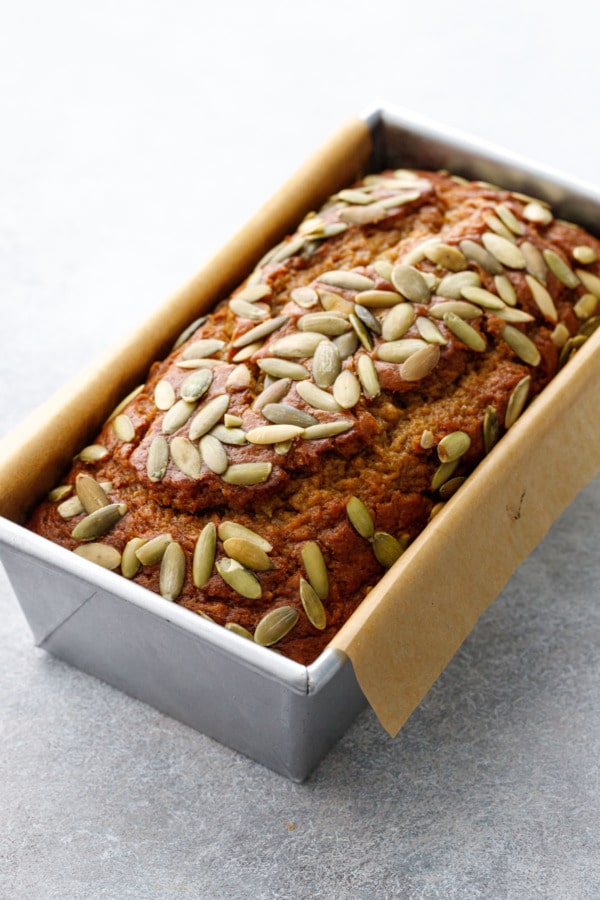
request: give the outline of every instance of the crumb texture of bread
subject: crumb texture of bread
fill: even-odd
[[[262,259],[244,283],[188,329],[166,358],[153,364],[146,382],[116,409],[92,444],[82,450],[56,489],[31,513],[28,528],[223,626],[306,665],[315,659],[376,583],[595,328],[600,304],[600,242],[578,226],[556,219],[546,203],[480,182],[468,182],[444,172],[397,170],[370,175],[332,197]]]

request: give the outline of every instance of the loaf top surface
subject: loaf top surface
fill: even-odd
[[[458,489],[476,465],[595,328],[600,295],[600,242],[576,226],[556,219],[546,203],[479,182],[467,182],[443,172],[396,170],[369,176],[333,197],[260,261],[248,279],[208,315],[192,324],[165,360],[154,363],[146,381],[115,410],[92,445],[83,449],[60,485],[36,508],[28,524],[33,530],[214,621],[305,664],[314,660],[380,577]]]

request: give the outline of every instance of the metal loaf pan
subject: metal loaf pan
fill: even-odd
[[[27,531],[18,523],[52,483],[18,484],[4,476],[0,491],[0,557],[38,646],[291,779],[301,782],[346,730],[366,702],[348,658],[340,651],[329,648],[307,668],[258,646],[186,610]],[[340,189],[354,171],[392,167],[444,168],[466,177],[485,180],[549,200],[558,215],[576,221],[594,232],[600,219],[600,197],[583,185],[500,150],[405,112],[382,106],[369,111],[351,124],[351,138],[343,134],[347,163],[329,173],[328,190]],[[107,397],[80,444],[93,437],[95,425],[111,410],[116,397]],[[31,447],[44,426],[42,416],[22,440]],[[66,460],[54,459],[33,469],[57,473]],[[172,301],[173,335],[177,334],[179,309],[177,297]],[[336,165],[326,149],[318,157],[318,167]],[[12,456],[20,455],[20,434],[10,439]],[[135,373],[121,372],[121,385],[135,384]],[[129,356],[117,353],[111,363],[121,367]],[[196,280],[181,294],[189,298],[194,293]],[[277,230],[289,229],[291,222],[274,223]]]

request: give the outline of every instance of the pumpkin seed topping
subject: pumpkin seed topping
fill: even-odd
[[[247,285],[235,295],[235,299],[250,303],[253,303],[264,298],[271,296],[272,290],[270,286],[264,283]]]
[[[70,495],[74,487],[68,483],[63,485],[59,485],[48,492],[47,497],[48,501],[52,503],[57,503]]]
[[[585,245],[578,245],[573,249],[572,254],[575,260],[580,263],[585,265],[593,263],[597,260],[597,256],[596,252],[592,247]]]
[[[573,309],[576,315],[579,319],[586,320],[590,318],[596,311],[600,299],[592,293],[586,293],[580,297],[578,301],[574,304]]]
[[[374,554],[377,560],[384,568],[389,569],[399,558],[402,554],[404,549],[400,542],[393,536],[385,532],[375,532],[372,543]]]
[[[503,267],[500,261],[480,244],[470,240],[465,240],[460,242],[459,247],[469,261],[474,262],[487,272],[494,275],[503,273]]]
[[[216,541],[217,531],[214,522],[208,522],[201,531],[195,544],[192,562],[192,579],[195,586],[201,588],[205,586],[211,576],[215,560],[216,550]]]
[[[353,313],[349,315],[350,322],[355,334],[364,348],[368,351],[372,350],[373,344],[370,333],[361,320],[356,314]]]
[[[210,357],[225,347],[225,341],[212,338],[198,340],[186,347],[182,354],[182,359],[187,360]]]
[[[516,235],[520,236],[524,234],[524,228],[522,224],[509,207],[504,204],[498,204],[495,208],[495,212],[499,218],[508,229]]]
[[[240,564],[237,560],[228,557],[220,559],[216,563],[216,567],[218,572],[225,582],[234,590],[242,596],[248,599],[259,599],[262,595],[262,590],[259,579],[250,571]]]
[[[301,555],[303,564],[308,581],[321,600],[326,599],[329,593],[329,582],[327,570],[324,558],[321,550],[318,544],[314,541],[308,541],[302,546]]]
[[[535,200],[534,200],[527,203],[523,210],[523,216],[530,221],[538,224],[547,225],[552,221],[553,217],[551,210],[540,202]]]
[[[167,411],[163,419],[162,425],[162,429],[165,434],[171,434],[178,430],[186,424],[196,409],[196,402],[189,402],[181,398]]]
[[[496,215],[489,213],[483,217],[485,222],[490,230],[509,241],[515,244],[515,235]]]
[[[180,544],[173,540],[166,548],[161,561],[161,565],[159,577],[159,592],[166,600],[175,601],[181,592],[185,580],[186,568],[186,561],[185,554]]]
[[[270,312],[269,308],[263,304],[250,302],[235,298],[229,301],[229,308],[240,318],[244,318],[257,321],[263,320],[267,318]]]
[[[136,556],[142,565],[155,565],[161,561],[167,546],[173,539],[171,535],[167,533],[162,533],[146,541],[138,548],[134,551]]]
[[[446,435],[439,443],[437,449],[438,456],[441,462],[450,462],[460,458],[467,452],[471,445],[471,438],[466,432],[458,430]]]
[[[392,282],[397,291],[408,300],[419,303],[427,303],[429,299],[430,293],[429,287],[426,280],[421,272],[412,266],[404,264],[395,265],[391,274]]]
[[[357,364],[357,372],[363,392],[367,398],[372,399],[380,395],[381,389],[376,369],[372,359],[366,354],[362,354],[358,357]]]
[[[562,323],[558,323],[552,333],[551,338],[554,345],[560,348],[567,342],[570,336],[570,333],[567,327]]]
[[[376,354],[377,358],[384,362],[399,363],[403,363],[413,354],[429,346],[425,341],[420,338],[406,338],[381,344],[377,347]]]
[[[267,481],[271,473],[272,467],[271,463],[267,462],[256,462],[254,463],[242,463],[230,465],[227,470],[223,473],[222,478],[226,483],[234,485],[245,485],[250,486]]]
[[[153,482],[158,482],[162,480],[167,470],[169,459],[169,446],[166,438],[162,435],[156,435],[152,441],[149,448],[147,458],[146,468],[149,479]]]
[[[330,341],[324,341],[319,344],[316,349],[313,357],[312,368],[312,375],[316,385],[321,388],[328,387],[332,385],[339,374],[341,369],[341,360],[339,351],[336,345]]]
[[[467,300],[485,309],[496,310],[501,310],[506,306],[499,296],[481,287],[469,286],[462,288],[462,296]]]
[[[354,424],[351,420],[340,420],[325,422],[306,428],[301,437],[306,440],[313,440],[322,439],[330,437],[334,437],[351,429]]]
[[[465,321],[453,313],[448,313],[444,315],[444,321],[447,326],[458,339],[468,347],[477,352],[483,352],[486,348],[486,342],[484,337]]]
[[[301,435],[304,429],[300,426],[288,424],[273,424],[258,427],[246,432],[246,439],[251,443],[261,445],[275,444],[292,439]]]
[[[245,567],[255,571],[267,571],[273,568],[273,563],[266,553],[256,542],[239,537],[232,537],[225,540],[223,544],[223,548],[227,556],[235,560]]]
[[[274,645],[284,638],[294,627],[298,621],[299,615],[298,610],[292,607],[286,606],[281,606],[268,612],[260,621],[255,630],[254,637],[254,641],[259,644],[266,647]]]
[[[575,277],[579,277],[583,285],[587,291],[593,294],[600,299],[600,277],[581,269],[577,269]]]
[[[533,341],[521,331],[511,325],[506,325],[502,332],[502,336],[506,342],[520,359],[530,365],[537,366],[541,360],[541,354]]]
[[[458,248],[442,242],[437,243],[428,244],[424,251],[427,259],[439,266],[447,269],[453,272],[458,272],[467,268],[467,261],[464,255]]]
[[[125,503],[112,503],[101,507],[89,514],[76,525],[71,534],[74,539],[80,541],[88,541],[95,540],[101,537],[113,528],[123,517],[128,509]]]
[[[372,289],[374,290],[363,291],[358,293],[355,298],[355,302],[369,309],[378,309],[391,307],[399,303],[404,303],[404,297],[393,291]],[[390,265],[389,275],[391,276],[391,263]]]
[[[85,447],[76,455],[75,459],[79,459],[80,461],[93,463],[101,461],[105,459],[109,456],[109,452],[107,448],[99,444],[90,444]]]
[[[436,293],[438,296],[451,299],[460,300],[463,296],[461,292],[463,287],[481,287],[481,280],[479,274],[471,270],[467,270],[449,274],[443,277],[437,286]]]
[[[429,343],[442,345],[446,345],[448,342],[435,323],[427,317],[423,316],[419,316],[416,320],[416,326],[419,333],[422,338]]]
[[[510,240],[493,232],[485,232],[482,236],[482,241],[484,246],[501,264],[511,268],[518,269],[525,268],[526,264],[525,258],[519,247]]]
[[[486,409],[484,417],[483,428],[483,432],[485,453],[488,454],[499,439],[500,433],[500,427],[498,415],[496,410],[493,406],[489,405]]]
[[[531,376],[528,375],[521,379],[517,384],[511,393],[507,406],[505,417],[505,428],[508,429],[512,426],[523,410],[528,397],[531,383]]]
[[[264,338],[286,324],[288,320],[288,316],[279,316],[268,319],[264,321],[250,329],[232,342],[232,347],[237,349],[245,347],[252,344],[256,341]]]
[[[300,578],[300,597],[304,611],[310,623],[319,630],[323,630],[326,626],[326,613],[322,602],[315,590],[304,578]]]
[[[249,528],[231,520],[223,520],[218,527],[218,536],[224,542],[229,539],[240,539],[254,543],[266,553],[272,552],[273,548],[272,544],[265,538]]]
[[[474,304],[461,300],[448,300],[435,303],[428,311],[430,316],[437,319],[443,319],[447,313],[452,313],[463,319],[479,318],[482,314],[482,309]]]
[[[447,481],[452,477],[460,461],[460,458],[455,460],[441,463],[434,475],[432,479],[431,486],[432,490],[436,491]]]
[[[186,401],[192,403],[199,400],[207,391],[211,384],[214,377],[213,372],[209,369],[199,369],[194,371],[186,377],[181,386],[180,390],[181,398]]]
[[[271,403],[265,405],[262,409],[262,413],[267,420],[276,425],[290,425],[297,426],[303,429],[309,426],[317,424],[318,420],[313,416],[306,412],[288,404],[278,403]]]
[[[353,355],[359,346],[359,338],[354,330],[347,333],[334,338],[332,342],[336,345],[342,361]],[[354,321],[351,320],[353,325],[360,320],[353,317]]]
[[[297,392],[304,401],[310,406],[316,409],[329,412],[341,412],[341,408],[333,396],[333,395],[309,381],[297,382],[296,388]]]
[[[520,246],[522,252],[525,258],[527,271],[541,282],[545,283],[547,278],[548,270],[543,254],[535,245],[528,241],[523,241]]]
[[[187,437],[181,436],[177,436],[171,441],[170,448],[170,454],[176,466],[186,475],[191,478],[196,479],[200,478],[202,465],[202,460],[198,448]]]
[[[262,392],[256,397],[252,405],[252,409],[259,412],[268,404],[273,403],[277,403],[285,397],[288,392],[291,385],[291,379],[287,378],[282,378],[275,381],[269,386],[264,388]]]
[[[351,409],[359,402],[361,394],[361,387],[357,378],[350,370],[346,369],[341,372],[336,379],[333,385],[333,396],[338,405],[343,409]]]
[[[542,315],[549,321],[556,323],[558,317],[556,308],[552,297],[546,288],[530,274],[526,274],[525,279],[535,302]]]
[[[424,378],[431,373],[438,363],[440,356],[439,344],[428,344],[411,355],[405,362],[401,364],[401,376],[404,381],[418,381]]]
[[[380,277],[386,281],[391,281],[391,273],[393,268],[393,264],[387,260],[382,259],[374,261],[373,266],[375,270]]]
[[[374,288],[374,283],[372,279],[364,275],[352,271],[340,270],[331,270],[320,275],[318,280],[323,283],[340,288],[344,290],[361,291],[368,290]]]
[[[241,348],[232,358],[232,363],[242,363],[249,359],[257,352],[261,349],[263,342],[264,341],[261,340],[253,342]]]
[[[544,249],[543,256],[549,268],[558,280],[567,287],[573,289],[579,285],[579,279],[568,265],[555,251],[548,249]]]
[[[376,335],[381,335],[382,331],[381,321],[366,307],[358,303],[355,303],[354,308],[354,312],[363,325]]]
[[[373,538],[375,531],[375,526],[373,520],[369,511],[365,505],[359,498],[352,496],[348,501],[346,505],[346,510],[350,523],[360,536],[369,540]]]
[[[330,336],[336,336],[344,333],[349,330],[351,326],[348,320],[342,315],[336,314],[332,312],[312,312],[300,317],[297,321],[297,326],[300,331],[314,332]]]
[[[407,302],[394,307],[388,312],[383,321],[382,328],[382,336],[385,341],[396,341],[404,336],[413,324],[416,318],[416,314],[413,306]]]
[[[319,295],[315,289],[308,287],[298,287],[291,291],[290,296],[293,301],[303,308],[309,308],[313,307],[318,303]]]
[[[253,635],[245,628],[239,624],[234,622],[227,622],[224,627],[228,630],[242,638],[248,639],[252,641],[254,640]]]
[[[494,278],[494,285],[499,296],[504,303],[512,307],[515,307],[517,303],[517,296],[513,285],[507,275],[496,275]]]
[[[442,485],[439,490],[439,496],[442,501],[447,501],[452,496],[453,496],[466,480],[466,476],[457,476],[452,478],[451,478]]]
[[[107,423],[111,421],[131,402],[144,390],[146,384],[140,384],[132,390],[118,403],[109,416],[106,421]]]
[[[230,397],[227,393],[215,397],[203,405],[199,412],[195,415],[190,424],[189,434],[190,440],[194,441],[211,430],[224,415],[230,403]]]
[[[111,545],[103,543],[94,542],[80,545],[72,552],[104,568],[111,570],[117,569],[121,562],[121,555],[119,551]]]
[[[118,439],[124,442],[131,442],[135,437],[135,428],[132,421],[128,415],[121,413],[116,416],[113,420],[113,431]]]
[[[200,440],[199,448],[201,459],[210,471],[218,475],[222,475],[226,471],[228,464],[227,453],[221,441],[214,435],[210,433],[204,435]]]
[[[170,409],[175,402],[176,398],[175,390],[169,381],[162,379],[155,385],[154,396],[154,401],[156,406],[159,410],[166,411]]]
[[[100,508],[110,505],[110,501],[108,496],[102,485],[91,476],[84,473],[79,473],[76,478],[75,489],[77,497],[80,502],[82,510],[89,514]]]
[[[136,551],[145,543],[144,539],[138,537],[134,537],[127,542],[123,550],[120,563],[121,567],[121,572],[123,576],[129,579],[134,578],[141,566],[141,562],[136,555]]]

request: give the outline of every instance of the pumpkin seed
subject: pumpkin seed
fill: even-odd
[[[567,287],[573,289],[579,285],[579,278],[568,265],[555,251],[548,249],[544,249],[543,254],[544,259],[548,267],[559,281]]]
[[[592,247],[585,245],[578,245],[573,249],[572,254],[575,260],[580,263],[585,265],[593,263],[597,260],[597,256],[596,252]]]
[[[379,204],[375,202],[367,206],[362,205],[350,206],[340,210],[339,215],[340,220],[347,224],[364,225],[375,223],[380,221],[385,218],[387,214],[386,209]]]
[[[301,552],[302,561],[307,578],[310,584],[321,600],[326,599],[329,593],[329,582],[327,570],[324,558],[321,550],[318,544],[314,541],[307,541],[303,546]]]
[[[525,268],[526,262],[524,255],[518,246],[510,240],[489,230],[482,235],[482,241],[484,246],[501,264],[511,268],[518,269]]]
[[[301,437],[306,440],[313,440],[322,439],[330,437],[334,437],[347,431],[353,427],[354,423],[349,420],[336,420],[338,421],[325,422],[306,428]]]
[[[509,307],[505,307],[504,309],[494,311],[494,314],[500,319],[509,323],[527,323],[535,320],[535,317],[521,309]]]
[[[391,535],[385,532],[375,532],[372,543],[374,554],[377,560],[384,568],[389,569],[399,558],[402,554],[403,548],[399,541]]]
[[[498,415],[496,410],[493,406],[489,405],[486,409],[484,416],[483,427],[483,432],[485,453],[488,454],[498,441],[500,434],[500,425]]]
[[[586,293],[580,297],[573,307],[575,314],[579,319],[586,320],[590,318],[596,311],[599,301],[598,297],[591,293]]]
[[[354,313],[349,315],[349,320],[356,336],[364,348],[368,351],[372,350],[373,344],[371,336],[368,330],[358,316]]]
[[[308,313],[297,320],[297,327],[302,331],[314,332],[330,336],[336,336],[349,330],[351,326],[348,320],[341,315],[329,312],[315,312],[313,313]]]
[[[431,486],[432,490],[436,491],[447,481],[451,478],[459,464],[460,459],[441,463],[434,475],[432,479]]]
[[[267,318],[270,312],[270,308],[263,304],[250,302],[235,298],[229,301],[229,306],[233,313],[240,318],[244,318],[257,321],[263,320]]]
[[[162,425],[162,429],[165,434],[171,434],[178,430],[185,425],[192,415],[195,410],[197,404],[194,402],[189,402],[181,398],[167,411],[163,419]]]
[[[446,313],[444,316],[444,321],[447,326],[458,339],[468,347],[477,352],[483,352],[486,348],[486,342],[483,336],[465,321],[453,313]]]
[[[439,443],[437,449],[438,456],[441,462],[450,462],[460,458],[467,452],[471,445],[471,438],[466,432],[458,430],[446,435]]]
[[[461,291],[463,287],[471,286],[480,287],[482,282],[477,272],[467,270],[445,275],[437,286],[436,292],[439,296],[457,300],[461,299],[462,296]]]
[[[240,539],[252,542],[266,553],[272,552],[273,548],[272,544],[265,538],[249,528],[231,520],[223,520],[218,527],[218,536],[224,542],[229,539]]]
[[[170,409],[175,402],[176,398],[175,390],[171,383],[165,379],[161,379],[155,386],[154,395],[154,401],[156,406],[159,410],[166,411]]]
[[[359,189],[345,189],[338,192],[335,198],[342,200],[347,203],[354,204],[359,204],[359,205],[372,203],[374,198],[369,194]]]
[[[347,317],[354,309],[354,303],[346,299],[338,293],[334,293],[330,291],[319,290],[318,295],[323,310],[327,312],[340,314]]]
[[[408,303],[403,303],[395,306],[387,313],[383,321],[382,328],[382,336],[385,341],[396,341],[404,336],[413,324],[416,318],[416,314],[413,306]]]
[[[528,375],[521,379],[517,384],[511,393],[507,406],[505,417],[505,428],[508,429],[512,426],[523,410],[528,397],[531,383],[531,376]]]
[[[435,437],[432,431],[426,428],[422,433],[420,439],[420,446],[426,450],[431,449],[434,445],[435,441]]]
[[[180,389],[181,398],[186,401],[192,403],[199,400],[207,391],[211,384],[214,377],[213,372],[209,369],[197,369],[184,379]]]
[[[229,558],[223,558],[216,562],[217,571],[225,582],[240,595],[248,599],[259,599],[262,595],[262,591],[260,583],[257,577],[250,571],[243,566],[236,560]]]
[[[556,308],[552,297],[546,288],[530,274],[526,274],[525,279],[533,297],[535,303],[542,314],[549,321],[556,323],[558,317]]]
[[[496,275],[494,278],[494,284],[497,292],[501,300],[510,307],[516,306],[517,302],[517,296],[513,285],[507,275]]]
[[[210,357],[225,347],[225,341],[212,338],[197,340],[186,347],[182,354],[181,358],[187,360]]]
[[[278,245],[270,254],[269,262],[274,263],[279,263],[288,259],[301,253],[305,245],[305,241],[303,236],[297,236],[288,238]]]
[[[277,357],[285,359],[299,359],[312,357],[319,343],[327,339],[326,335],[316,332],[297,332],[287,335],[274,342],[271,346],[271,350]]]
[[[233,622],[227,622],[224,627],[228,630],[240,637],[253,641],[254,639],[252,634],[245,628],[237,623]]]
[[[79,473],[76,478],[75,488],[77,497],[80,502],[82,510],[89,514],[103,507],[110,505],[110,501],[104,488],[91,476],[83,473]]]
[[[123,550],[120,563],[121,567],[121,572],[123,576],[129,579],[134,578],[141,566],[141,562],[136,555],[136,551],[146,542],[142,538],[134,537],[127,542]]]
[[[124,442],[131,442],[135,437],[135,428],[132,421],[128,415],[121,413],[116,416],[113,420],[113,429],[115,434],[118,439]]]
[[[338,405],[343,409],[351,409],[359,402],[361,394],[361,389],[359,381],[356,377],[350,370],[346,369],[341,372],[336,379],[333,385],[333,396]]]
[[[384,280],[389,282],[391,279],[391,273],[393,268],[393,264],[387,260],[382,259],[374,261],[373,266],[378,275]],[[363,305],[369,305],[364,303]],[[359,302],[363,302],[362,300]]]
[[[265,445],[274,444],[289,440],[299,436],[303,433],[303,428],[299,426],[286,424],[271,424],[273,425],[259,426],[246,432],[246,438],[251,444]]]
[[[372,309],[388,308],[399,303],[404,303],[404,297],[393,291],[373,289],[367,291],[359,292],[355,298],[355,302],[367,308]],[[391,275],[391,263],[390,266],[388,278]]]
[[[526,264],[526,269],[529,273],[540,281],[545,282],[547,278],[548,269],[542,253],[535,245],[528,241],[523,241],[521,245],[521,250],[525,258]]]
[[[330,341],[324,341],[319,344],[316,349],[313,357],[312,368],[312,375],[314,380],[318,387],[323,388],[331,386],[340,372],[341,368],[341,360],[339,351],[336,345]]]
[[[372,399],[379,396],[381,390],[376,368],[371,358],[367,354],[362,354],[358,357],[356,365],[358,377],[363,391],[368,398]]]
[[[210,431],[224,415],[230,403],[230,396],[226,393],[213,398],[202,406],[202,407],[192,420],[190,424],[189,434],[190,440],[194,441]]]
[[[77,555],[105,568],[111,570],[117,569],[121,561],[121,555],[116,548],[107,544],[94,542],[78,546],[73,552]]]
[[[146,541],[138,548],[134,551],[136,556],[142,565],[154,565],[160,562],[169,543],[173,540],[171,535],[167,533],[162,533]]]
[[[452,496],[453,496],[466,480],[466,476],[457,476],[452,478],[451,478],[442,485],[439,490],[439,495],[441,500],[446,501]]]
[[[313,408],[329,412],[341,412],[341,408],[335,399],[331,394],[309,381],[297,382],[296,388],[297,392],[306,403]]]
[[[430,307],[428,311],[430,316],[437,319],[443,319],[447,313],[452,313],[463,319],[479,318],[482,314],[482,309],[466,301],[460,300],[449,300],[436,303]]]
[[[197,588],[201,588],[205,586],[211,576],[215,560],[216,550],[216,541],[217,531],[214,522],[208,522],[201,531],[196,541],[192,561],[192,579],[194,584]]]
[[[261,340],[249,344],[241,348],[232,358],[232,362],[237,363],[242,363],[250,358],[263,347],[263,341]]]
[[[177,436],[171,441],[170,448],[170,454],[176,466],[186,475],[191,478],[196,479],[200,478],[202,465],[202,460],[198,448],[187,437],[181,436]]]
[[[178,349],[207,321],[207,316],[203,315],[195,320],[181,332],[172,347],[172,351]]]
[[[159,592],[166,600],[175,601],[181,592],[184,584],[186,571],[186,561],[185,554],[180,544],[173,540],[166,548],[162,558],[159,577]]]
[[[209,434],[216,438],[222,443],[227,445],[242,446],[247,442],[246,433],[242,428],[232,427],[219,423],[210,430]]]
[[[222,478],[226,483],[234,485],[245,485],[250,486],[267,481],[271,473],[272,468],[272,464],[267,462],[256,462],[254,463],[243,463],[230,465],[227,470],[223,473]]]
[[[144,390],[146,384],[140,384],[127,394],[117,405],[112,411],[106,421],[107,424],[114,419],[124,408]]]
[[[333,343],[336,345],[342,361],[352,356],[359,346],[359,338],[354,330],[343,335],[337,337],[333,339]]]
[[[551,335],[551,339],[555,346],[561,348],[568,340],[570,336],[570,333],[564,323],[558,323],[553,331]]]
[[[297,426],[303,429],[309,426],[317,424],[318,420],[313,416],[306,412],[288,404],[276,403],[267,404],[262,408],[262,412],[265,418],[272,423],[278,425],[290,425]]]
[[[74,539],[80,541],[92,541],[102,536],[112,529],[123,517],[128,509],[125,503],[112,503],[101,507],[88,514],[76,525],[71,534]]]
[[[388,342],[381,344],[377,347],[376,354],[378,359],[385,362],[398,363],[403,363],[413,354],[429,346],[424,340],[416,339],[402,339]]]
[[[325,629],[327,623],[326,618],[326,613],[322,602],[315,590],[304,578],[300,578],[300,597],[304,611],[310,623],[319,630]]]
[[[412,302],[427,303],[429,299],[430,293],[429,287],[426,280],[421,272],[412,266],[404,264],[399,264],[393,267],[391,275],[393,285],[400,294]]]
[[[494,275],[503,273],[503,267],[499,260],[480,244],[474,241],[468,240],[462,240],[459,245],[460,249],[465,255],[468,260],[474,262],[487,272]]]
[[[319,295],[315,289],[308,287],[297,287],[290,294],[291,299],[300,306],[304,308],[310,308],[314,306],[318,303]]]
[[[458,248],[442,242],[429,244],[425,250],[425,254],[426,258],[436,265],[454,272],[458,272],[467,268],[467,261],[464,255]]]
[[[101,461],[105,459],[109,456],[109,452],[103,445],[97,444],[90,444],[85,447],[76,455],[75,459],[79,459],[80,461],[93,463]]]
[[[411,382],[418,381],[430,374],[436,366],[440,358],[440,352],[439,345],[435,344],[429,344],[413,353],[402,365],[400,373],[403,380]]]
[[[277,316],[264,321],[250,329],[241,336],[232,342],[232,347],[237,348],[245,347],[269,335],[284,325],[289,321],[289,317],[285,316]]]
[[[255,399],[252,405],[252,409],[259,412],[263,410],[266,405],[279,402],[288,392],[291,385],[291,379],[287,378],[282,378],[275,381],[263,390]]]
[[[48,492],[47,496],[48,502],[56,503],[68,497],[71,493],[73,489],[73,486],[69,484],[59,485]]]
[[[468,286],[462,289],[462,294],[465,299],[485,309],[500,310],[505,307],[504,302],[495,294],[483,288],[477,287],[470,287]]]
[[[220,440],[214,435],[209,433],[203,436],[200,441],[199,448],[201,459],[210,471],[218,475],[222,475],[226,471],[228,464],[228,460],[226,451]]]
[[[490,231],[515,244],[515,237],[513,233],[498,217],[493,214],[488,214],[483,216],[483,218]]]
[[[600,298],[600,277],[584,270],[578,269],[575,277],[578,277],[588,293],[589,292]]]
[[[263,646],[271,646],[277,643],[281,640],[293,629],[297,622],[299,617],[298,610],[292,607],[286,606],[281,606],[268,612],[260,621],[256,627],[254,635],[254,641]]]
[[[272,560],[268,556],[266,552],[253,541],[240,537],[232,537],[225,540],[223,544],[223,548],[227,556],[237,561],[245,567],[254,571],[267,571],[273,568]]]
[[[346,505],[346,511],[351,524],[360,536],[369,540],[373,538],[375,531],[375,526],[371,514],[365,505],[359,498],[352,496],[348,501]]]
[[[538,224],[547,225],[552,221],[553,217],[551,210],[540,202],[534,200],[527,203],[523,210],[523,216],[530,221]]]
[[[448,342],[434,322],[430,319],[424,316],[419,316],[416,320],[416,326],[419,333],[422,338],[429,343],[442,345],[446,345]]]
[[[148,452],[146,464],[147,473],[150,481],[155,482],[161,481],[167,470],[169,459],[169,446],[166,438],[162,435],[156,435],[151,443]]]
[[[504,225],[515,235],[520,236],[524,234],[524,227],[510,208],[504,204],[498,204],[495,208],[495,212]]]
[[[295,363],[287,359],[282,359],[275,357],[265,357],[257,361],[259,368],[270,376],[277,378],[285,378],[294,381],[299,381],[309,377],[309,372],[306,367],[299,363]]]
[[[317,278],[320,282],[346,290],[357,291],[362,291],[371,289],[375,286],[372,279],[364,275],[352,271],[340,270],[333,270],[322,274]]]
[[[264,283],[247,285],[235,294],[235,299],[241,300],[245,302],[253,303],[264,298],[272,296],[272,290],[270,286]]]
[[[502,337],[520,359],[526,363],[533,366],[537,366],[541,360],[541,354],[533,341],[526,335],[513,326],[509,324],[504,327],[502,333]]]
[[[354,308],[354,313],[363,324],[367,328],[376,335],[381,335],[382,331],[382,327],[381,323],[373,313],[367,308],[358,303],[355,303]]]

